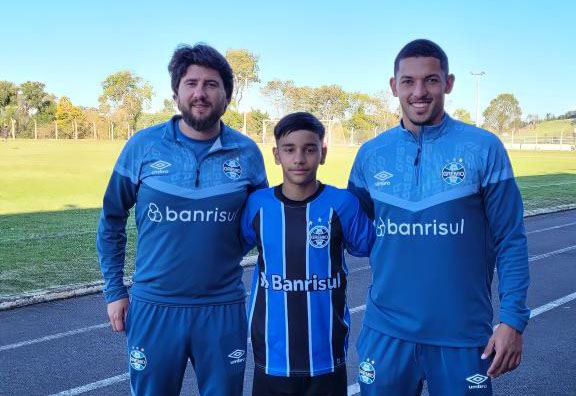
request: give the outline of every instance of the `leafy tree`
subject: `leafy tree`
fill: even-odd
[[[99,99],[101,110],[111,115],[114,114],[129,124],[132,130],[136,130],[138,121],[142,114],[144,108],[149,106],[153,93],[151,85],[129,71],[121,71],[110,75],[102,82],[103,92]]]
[[[253,138],[261,136],[263,128],[263,121],[270,118],[268,114],[257,109],[252,109],[247,115],[247,130]]]
[[[270,101],[274,108],[277,116],[279,117],[288,112],[289,103],[289,96],[288,92],[295,88],[294,82],[291,80],[284,81],[280,80],[274,80],[267,82],[265,86],[261,88],[261,93]]]
[[[309,97],[309,106],[307,110],[315,114],[322,119],[340,119],[344,117],[346,111],[349,106],[348,99],[348,95],[339,85],[324,85],[317,88],[310,88],[311,94]]]
[[[163,108],[161,112],[165,113],[169,113],[173,115],[177,113],[179,111],[176,109],[176,105],[173,99],[164,99],[163,104]]]
[[[501,94],[491,101],[490,104],[483,113],[486,127],[500,134],[505,131],[518,128],[521,121],[521,109],[517,100],[513,94],[504,93],[506,94]]]
[[[228,107],[225,113],[222,117],[222,121],[227,125],[236,130],[241,131],[243,126],[243,115],[236,111],[230,107]]]
[[[454,110],[453,116],[454,118],[466,123],[469,124],[473,125],[474,123],[471,118],[471,117],[470,113],[466,110],[461,108]]]
[[[85,116],[81,108],[73,105],[69,98],[64,96],[58,100],[55,111],[55,117],[58,124],[61,125],[68,124],[74,120],[81,122],[85,120]]]
[[[4,109],[6,106],[13,105],[17,105],[17,93],[18,89],[16,85],[10,82],[6,81],[0,81],[0,110]]]
[[[23,111],[23,112],[29,116],[48,111],[53,114],[55,97],[45,92],[45,84],[38,82],[33,82],[29,81],[22,84],[19,88],[19,106]]]
[[[251,84],[254,83],[260,82],[259,75],[259,68],[258,63],[259,57],[245,49],[229,49],[225,56],[232,68],[234,73],[234,88],[232,98],[235,108],[239,107],[244,94]]]

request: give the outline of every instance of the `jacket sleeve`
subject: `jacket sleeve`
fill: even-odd
[[[135,204],[138,190],[139,162],[133,142],[131,139],[125,146],[116,163],[104,196],[103,205],[98,227],[96,244],[99,258],[99,262],[105,283],[104,294],[107,303],[128,297],[127,289],[123,282],[124,272],[126,240],[126,223],[129,216],[129,211]]]
[[[369,192],[368,186],[365,180],[363,168],[363,155],[364,151],[362,147],[357,154],[350,174],[347,189],[358,198],[361,206],[367,216],[372,220],[374,219],[374,205]]]
[[[254,201],[253,196],[250,196],[248,199],[243,211],[241,221],[241,239],[243,247],[243,255],[247,254],[256,244],[256,234],[254,229],[253,222],[255,214]]]
[[[358,200],[355,196],[351,196],[350,206],[353,212],[350,225],[347,231],[345,247],[347,251],[352,255],[359,257],[364,257],[369,256],[375,241],[375,231],[372,221],[369,219],[360,205]]]
[[[512,167],[506,151],[501,142],[496,139],[495,143],[491,145],[488,152],[482,184],[482,193],[485,211],[496,254],[496,262],[499,280],[500,311],[499,315],[500,321],[522,332],[526,326],[530,316],[530,311],[526,305],[527,291],[529,284],[529,269],[527,243],[523,218],[523,205],[521,195],[514,178]]]

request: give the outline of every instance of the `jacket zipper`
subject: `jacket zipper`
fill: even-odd
[[[197,166],[196,172],[195,187],[199,187],[199,185],[200,179],[199,181],[200,173],[200,163],[198,163]]]
[[[414,174],[417,187],[419,184],[420,173],[420,169],[422,150],[422,141],[423,127],[419,134],[417,141],[417,154],[414,163]]]

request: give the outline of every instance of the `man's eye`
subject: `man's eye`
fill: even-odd
[[[405,80],[401,81],[401,84],[406,85],[408,85],[412,84],[413,81],[411,80]]]
[[[431,84],[435,84],[439,82],[440,81],[436,78],[429,78],[428,77],[427,82]]]

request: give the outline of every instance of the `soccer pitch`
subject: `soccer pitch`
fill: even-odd
[[[100,280],[100,273],[95,252],[95,232],[103,194],[114,163],[125,142],[77,141],[37,141],[17,140],[0,143],[0,170],[1,174],[0,197],[0,295],[8,295],[58,285],[65,285]],[[527,209],[546,208],[576,203],[576,153],[556,152],[511,151],[510,154]],[[345,188],[357,147],[334,147],[329,149],[326,165],[320,167],[319,176],[321,181]],[[271,146],[263,146],[263,152],[270,184],[275,185],[281,181],[281,169],[273,161]],[[127,249],[127,274],[133,269],[135,233],[133,223],[129,221],[129,243]]]

